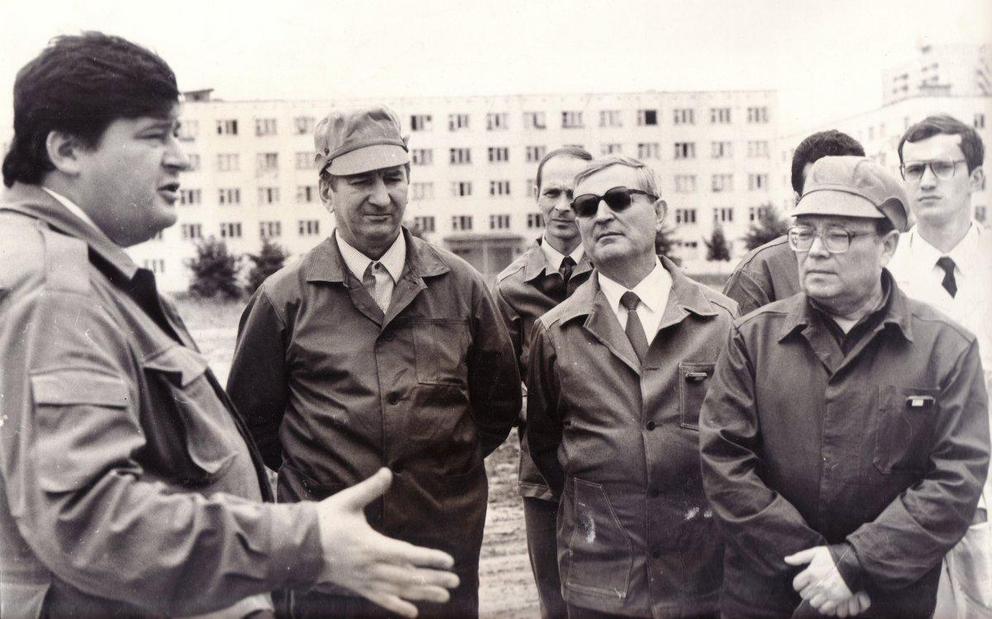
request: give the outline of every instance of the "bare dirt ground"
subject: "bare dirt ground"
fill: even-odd
[[[490,485],[489,504],[480,565],[480,615],[492,619],[521,619],[539,616],[537,597],[528,561],[521,500],[516,491],[516,475],[519,450],[515,430],[511,436],[486,462]],[[226,381],[235,342],[236,330],[243,303],[208,303],[185,300],[179,302],[179,308],[202,352],[208,357],[211,366],[223,385]]]

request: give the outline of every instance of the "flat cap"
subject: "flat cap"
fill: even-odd
[[[321,173],[326,169],[332,174],[339,176],[358,174],[373,170],[406,164],[410,161],[407,146],[402,137],[399,119],[392,110],[383,105],[356,109],[332,111],[316,125],[314,135],[317,168]]]
[[[805,181],[803,195],[791,215],[831,215],[889,220],[897,231],[904,232],[909,228],[909,201],[900,180],[880,165],[867,158],[854,156],[828,156],[817,160],[813,165]]]

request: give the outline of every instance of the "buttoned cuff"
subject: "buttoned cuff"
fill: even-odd
[[[846,542],[839,544],[829,545],[828,549],[836,567],[848,588],[853,593],[863,590],[864,571],[852,545]]]
[[[317,503],[307,501],[306,502],[282,504],[270,504],[266,506],[275,512],[271,520],[271,553],[268,558],[273,582],[282,583],[282,587],[297,588],[307,588],[315,584],[324,566],[324,559],[319,530]]]

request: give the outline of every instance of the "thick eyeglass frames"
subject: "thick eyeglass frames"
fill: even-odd
[[[577,216],[586,218],[594,216],[598,209],[600,201],[604,201],[614,212],[621,212],[629,207],[632,203],[632,194],[646,195],[653,200],[658,199],[655,195],[641,190],[618,186],[610,189],[601,195],[591,194],[583,194],[574,198],[570,205]]]
[[[859,236],[872,236],[875,232],[851,232],[840,226],[828,226],[822,230],[806,225],[798,225],[788,228],[788,240],[791,249],[796,252],[808,252],[817,236],[822,239],[824,247],[832,254],[846,253],[850,247],[852,239]]]
[[[963,160],[937,160],[909,162],[899,167],[903,179],[909,181],[919,181],[923,176],[928,166],[933,174],[937,179],[946,180],[953,177],[957,164],[967,162]]]

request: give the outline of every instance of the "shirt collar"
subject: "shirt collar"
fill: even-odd
[[[651,312],[658,313],[664,310],[664,305],[667,301],[672,284],[672,279],[656,256],[655,265],[651,272],[630,290],[635,293]],[[600,272],[598,276],[600,287],[609,302],[611,309],[617,311],[620,306],[620,300],[622,296],[628,289]]]
[[[560,272],[561,264],[565,256],[551,245],[545,237],[540,244],[541,249],[547,262],[548,272]],[[584,252],[582,244],[580,242],[576,248],[569,255],[577,266],[581,260]]]
[[[406,257],[406,243],[403,234],[399,234],[390,247],[378,260],[385,268],[395,283],[400,280]],[[365,271],[373,260],[345,241],[335,232],[334,237],[343,260],[348,268],[358,280],[362,281]]]
[[[932,267],[936,265],[938,259],[946,255],[954,261],[956,269],[966,276],[974,274],[967,271],[977,264],[975,258],[979,253],[983,237],[982,228],[973,221],[965,235],[950,252],[944,253],[932,245],[918,233],[918,228],[914,227],[907,235],[911,253],[919,263],[925,263]]]

